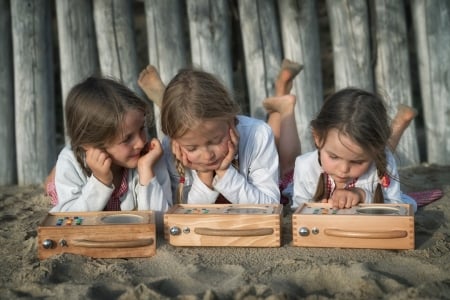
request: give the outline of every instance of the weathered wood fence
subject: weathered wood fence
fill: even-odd
[[[193,65],[215,74],[235,93],[246,114],[259,118],[265,117],[261,103],[264,98],[274,94],[274,81],[283,57],[305,64],[304,69],[293,84],[298,100],[296,115],[303,151],[313,150],[308,124],[319,108],[327,91],[322,74],[333,74],[335,89],[351,86],[382,92],[385,96],[393,117],[397,104],[402,103],[416,106],[421,114],[415,121],[423,120],[425,136],[422,140],[416,126],[410,126],[402,139],[397,151],[401,166],[410,166],[422,162],[450,164],[450,1],[446,0],[278,0],[152,0],[138,1],[116,0],[0,0],[0,139],[2,143],[0,157],[0,185],[41,183],[55,162],[58,150],[56,121],[61,120],[65,97],[72,86],[90,74],[100,73],[118,78],[142,96],[136,82],[139,71],[148,63],[156,65],[166,83],[183,67]],[[329,47],[332,55],[331,67],[324,64],[324,47]],[[135,22],[138,18],[145,19],[144,34],[140,34]],[[137,44],[145,43],[145,59],[139,57]],[[325,18],[330,39],[329,44],[321,29]],[[160,113],[156,107],[155,117]]]

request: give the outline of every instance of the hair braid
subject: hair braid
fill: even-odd
[[[175,166],[178,173],[180,177],[176,193],[176,204],[181,204],[183,201],[183,193],[185,181],[185,169],[183,165],[180,160],[176,159],[175,160]]]

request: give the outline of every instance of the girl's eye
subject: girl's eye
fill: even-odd
[[[122,143],[126,143],[126,144],[130,142],[131,140],[131,136],[129,136],[125,137],[125,138],[122,142]]]
[[[222,143],[226,137],[225,135],[224,137],[220,137],[215,139],[210,143],[213,145],[218,145]]]
[[[351,163],[355,164],[360,165],[364,163],[364,161],[354,161]]]

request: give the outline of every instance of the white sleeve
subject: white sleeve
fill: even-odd
[[[170,183],[170,179],[168,171],[165,162],[165,161],[162,157],[155,166],[154,171],[155,175],[146,186],[140,185],[138,175],[135,179],[137,198],[137,206],[138,210],[152,210],[161,212],[165,212],[172,204],[172,195]]]
[[[270,128],[267,124],[263,123],[254,129],[255,131],[250,134],[246,143],[246,148],[241,150],[239,158],[240,172],[231,165],[223,177],[214,181],[214,189],[221,193],[227,199],[232,203],[241,204],[276,204],[280,203],[279,177],[279,159],[273,135]]]
[[[306,153],[296,158],[294,171],[293,186],[293,203],[292,207],[296,208],[300,206],[304,203],[311,202],[313,198],[316,191],[318,182],[321,172],[320,167],[318,163],[317,150],[312,152]]]
[[[113,186],[109,187],[100,182],[93,176],[88,177],[84,174],[82,169],[76,160],[72,151],[65,147],[59,156],[56,164],[55,179],[55,183],[58,200],[58,204],[50,210],[54,212],[61,211],[99,211],[103,210],[110,198],[114,190]]]
[[[211,189],[200,180],[197,174],[194,170],[192,173],[193,182],[192,180],[192,185],[188,193],[187,198],[187,203],[192,204],[213,204],[216,200],[219,195],[219,192]]]

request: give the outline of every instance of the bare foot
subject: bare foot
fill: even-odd
[[[262,103],[264,107],[269,113],[276,112],[281,113],[279,114],[291,113],[295,110],[294,109],[296,101],[296,97],[290,94],[288,95],[277,96],[273,97],[267,98]]]
[[[296,75],[303,69],[303,65],[289,60],[287,59],[283,59],[280,71],[277,78],[275,82],[275,86],[276,96],[280,96],[284,95],[289,94],[292,87],[292,82]]]
[[[416,109],[412,107],[405,104],[399,104],[397,107],[397,113],[394,119],[395,120],[396,120],[407,123],[411,122],[417,115],[418,113]]]
[[[162,100],[165,88],[165,86],[160,77],[158,72],[154,66],[148,65],[139,75],[138,84],[145,93],[148,98],[152,101],[159,107],[161,107]]]
[[[399,104],[397,108],[397,113],[392,121],[391,126],[392,132],[389,141],[389,143],[394,151],[396,149],[403,134],[411,122],[417,115],[417,111],[416,109],[405,104]]]

